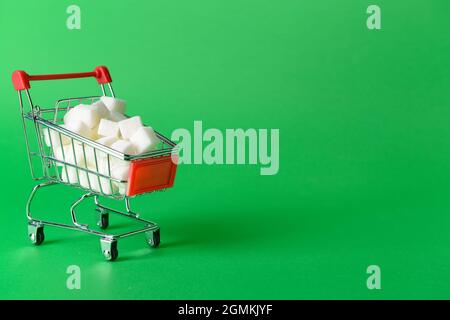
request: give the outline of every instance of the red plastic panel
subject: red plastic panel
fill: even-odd
[[[171,155],[162,157],[137,160],[131,162],[128,183],[127,196],[131,196],[153,191],[173,187],[177,166],[173,161]]]

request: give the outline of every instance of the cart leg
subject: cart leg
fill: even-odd
[[[89,197],[93,196],[93,193],[86,193],[73,203],[70,209],[72,220],[73,224],[77,227],[83,229],[88,229],[88,225],[86,224],[82,224],[78,223],[77,218],[75,212],[75,208],[84,200]]]
[[[37,191],[41,188],[53,185],[56,185],[56,183],[52,182],[46,182],[37,185],[33,188],[28,199],[26,206],[26,211],[27,219],[30,221],[34,221],[34,218],[32,217],[31,208],[31,204],[34,198]]]
[[[99,213],[97,225],[102,229],[106,229],[109,225],[109,210],[106,208],[100,205],[97,194],[94,197],[94,202],[96,206],[96,208],[95,210]]]
[[[101,238],[100,240],[102,252],[106,260],[111,261],[112,261],[116,260],[118,256],[117,241],[116,239],[112,238]]]
[[[125,200],[125,206],[127,213],[131,216],[135,218],[139,218],[139,214],[132,211],[131,209],[130,202],[128,197],[126,197]]]

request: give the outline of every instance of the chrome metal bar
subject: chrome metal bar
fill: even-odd
[[[146,231],[151,231],[159,229],[159,226],[155,225],[153,225],[139,230],[133,231],[128,232],[116,235],[113,237],[119,238],[123,238],[141,233],[148,232]]]
[[[32,160],[32,153],[30,149],[30,145],[29,141],[27,128],[25,118],[25,113],[23,109],[23,103],[22,94],[20,90],[19,89],[18,94],[20,107],[22,124],[24,132],[25,137],[25,141],[28,154],[28,160],[31,173],[33,179],[36,179],[36,174],[35,176]]]
[[[94,148],[96,148],[119,159],[129,161],[137,159],[167,155],[171,154],[174,150],[176,144],[155,130],[155,133],[159,139],[170,147],[137,155],[128,155],[117,151],[92,140],[88,139],[60,126],[42,118],[35,119],[35,121],[58,132],[62,133],[67,136],[83,143]]]
[[[38,145],[41,159],[42,171],[43,175],[46,172],[44,160],[42,157],[43,153],[44,155],[42,142],[37,122],[37,114],[38,108],[34,106],[29,90],[28,89],[24,91],[26,91],[26,95],[30,106],[30,110],[33,115],[33,120],[35,129],[35,133],[37,138]]]
[[[112,96],[113,97],[115,98],[115,94],[113,89],[111,83],[108,83],[108,86]]]
[[[86,159],[87,159],[86,155],[85,146],[83,142],[82,145],[83,155],[85,160],[84,162],[86,171],[90,170],[89,169],[87,165],[87,163]],[[87,172],[87,176],[86,176],[89,188],[90,189],[92,190],[92,187],[90,181],[90,174],[88,173]]]
[[[111,239],[117,239],[124,238],[141,233],[156,230],[160,227],[156,225],[149,226],[141,229],[132,231],[119,234],[110,234],[98,231],[93,229],[75,226],[66,224],[43,220],[39,220],[33,219],[32,222],[36,224],[42,225],[46,225],[61,228],[79,231]]]
[[[141,233],[152,231],[159,229],[159,226],[155,223],[138,217],[138,215],[132,212],[128,201],[125,203],[128,203],[127,209],[128,213],[126,213],[101,205],[98,200],[98,196],[91,193],[87,193],[81,196],[78,200],[74,202],[70,209],[73,223],[72,225],[37,219],[32,217],[31,210],[31,204],[38,190],[41,188],[53,185],[59,185],[55,182],[46,182],[37,185],[33,188],[31,193],[27,202],[26,211],[27,217],[30,222],[39,225],[44,225],[80,231],[107,238],[114,239],[124,238]],[[88,225],[78,223],[74,209],[83,201],[92,196],[94,196],[94,202],[99,208],[103,208],[111,212],[136,220],[147,225],[143,228],[118,234],[110,234],[90,229]]]
[[[81,143],[85,143],[87,145],[100,150],[117,158],[124,160],[124,154],[117,151],[99,143],[79,135],[71,131],[42,118],[35,120],[41,124],[65,135]]]
[[[100,98],[102,96],[85,96],[83,97],[77,97],[65,98],[57,100],[57,104],[64,102],[72,101],[76,100],[79,101],[91,99],[91,100]],[[47,110],[49,109],[44,109]]]
[[[81,224],[77,222],[77,218],[74,209],[85,199],[94,195],[94,194],[90,192],[81,196],[78,200],[73,203],[70,209],[72,220],[73,224],[78,227],[83,229],[87,229],[89,225],[85,224]]]
[[[53,185],[56,185],[56,183],[52,182],[45,182],[35,186],[32,190],[29,196],[26,206],[26,213],[28,220],[34,220],[31,213],[31,204],[34,198],[37,191],[41,188]]]
[[[120,211],[103,205],[99,203],[98,198],[99,197],[95,197],[94,200],[96,206],[100,208],[102,208],[110,212],[127,217],[134,219],[150,226],[158,226],[157,223],[144,219],[140,218],[140,215],[136,213],[129,211],[126,213]]]

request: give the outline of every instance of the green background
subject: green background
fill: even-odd
[[[256,0],[128,1],[0,1],[0,95],[3,121],[0,127],[2,177],[1,201],[0,298],[218,299],[450,298],[450,81],[449,2],[444,0],[422,1],[303,0],[281,1]],[[180,165],[174,189],[137,198],[135,209],[161,224],[162,247],[151,251],[140,236],[119,241],[120,259],[113,263],[104,262],[97,237],[46,227],[46,242],[38,248],[28,244],[24,206],[33,184],[29,173],[17,99],[9,77],[15,69],[24,69],[31,74],[88,71],[99,65],[109,66],[117,95],[127,100],[129,113],[141,115],[145,121],[168,135],[176,128],[193,129],[193,120],[202,120],[204,128],[280,128],[280,172],[274,176],[259,176],[259,165]],[[36,104],[51,105],[59,98],[99,93],[93,79],[33,83],[32,95]],[[41,193],[34,208],[39,216],[69,222],[69,206],[81,192],[63,186]],[[369,4],[378,4],[382,11],[382,30],[372,31],[366,28],[366,10]],[[82,30],[66,29],[66,8],[74,3],[81,7]],[[375,264],[382,268],[381,290],[366,289],[366,267]],[[66,289],[66,268],[73,264],[81,266],[81,290]],[[128,222],[112,217],[112,230],[133,227]],[[86,205],[81,220],[94,223],[93,207]]]

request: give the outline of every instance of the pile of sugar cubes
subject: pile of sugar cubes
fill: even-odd
[[[151,127],[143,126],[140,116],[128,117],[124,115],[126,104],[124,100],[104,96],[90,105],[80,104],[70,109],[64,116],[64,122],[61,126],[77,134],[128,155],[136,155],[155,150],[161,142]],[[126,191],[126,182],[128,177],[130,162],[119,159],[113,156],[108,157],[106,153],[92,147],[88,145],[52,130],[44,129],[44,138],[47,146],[52,147],[54,156],[58,160],[73,165],[71,166],[56,162],[61,168],[61,179],[67,183],[78,183],[83,187],[109,195],[119,193],[123,195]],[[73,166],[77,166],[99,174],[88,173]],[[113,178],[123,182],[112,181],[101,176],[101,175]]]

